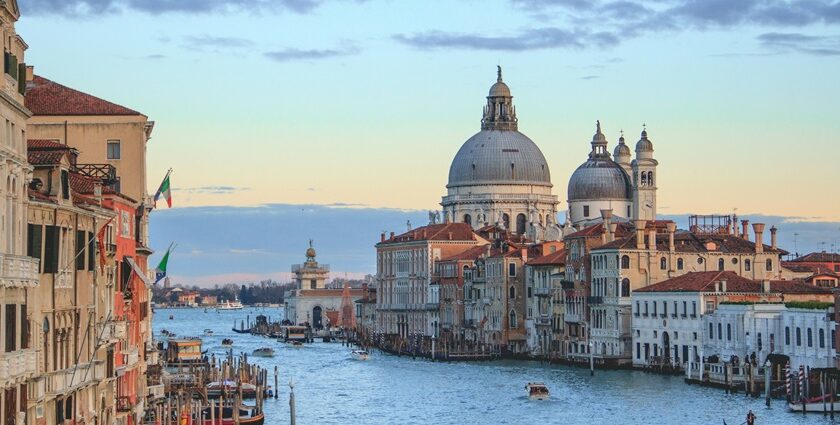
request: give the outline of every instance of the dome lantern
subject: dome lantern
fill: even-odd
[[[501,66],[497,66],[497,81],[490,88],[487,98],[487,104],[484,108],[481,129],[486,130],[515,131],[518,129],[516,114],[512,101],[512,97],[509,86],[503,82]]]

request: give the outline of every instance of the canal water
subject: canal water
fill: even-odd
[[[295,381],[297,424],[563,424],[684,424],[741,425],[749,408],[757,414],[757,424],[830,424],[830,420],[822,416],[789,413],[781,400],[773,400],[770,408],[765,407],[764,400],[726,394],[723,390],[686,385],[681,377],[655,375],[633,371],[596,371],[592,378],[587,369],[519,361],[499,361],[475,363],[445,363],[374,353],[369,362],[353,361],[349,356],[350,349],[338,343],[313,343],[301,348],[292,348],[275,340],[256,336],[235,334],[231,329],[249,316],[252,321],[260,313],[274,320],[282,314],[278,308],[248,308],[234,311],[221,311],[197,309],[156,309],[153,324],[156,338],[161,339],[160,330],[167,329],[179,336],[201,336],[204,341],[203,349],[224,357],[223,338],[233,338],[235,352],[250,352],[261,347],[275,348],[275,358],[252,358],[272,371],[276,364],[280,371],[280,397],[266,402],[266,425],[289,424],[289,378]],[[551,388],[551,401],[530,401],[523,387],[529,381],[543,381]],[[204,328],[214,330],[214,336],[203,336]]]

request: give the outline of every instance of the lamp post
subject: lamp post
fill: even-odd
[[[295,425],[296,423],[295,401],[294,388],[294,383],[291,378],[289,382],[290,392],[289,400],[290,410],[290,424]]]
[[[772,365],[769,359],[764,363],[765,383],[765,402],[767,407],[770,407],[770,393],[771,381]]]

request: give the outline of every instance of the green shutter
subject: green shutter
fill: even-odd
[[[39,224],[28,224],[28,232],[27,255],[34,258],[41,259],[42,257],[42,246],[43,226]]]
[[[17,79],[18,73],[18,64],[16,56],[12,54],[10,54],[9,74],[15,79]]]
[[[96,248],[95,250],[96,243],[94,237],[94,232],[87,232],[88,239],[87,243],[88,255],[88,271],[94,271],[95,265],[95,254]]]
[[[85,270],[85,264],[86,256],[84,252],[85,248],[85,231],[76,231],[75,251],[74,255],[76,266],[76,270]]]
[[[46,226],[45,233],[45,247],[44,251],[43,268],[44,273],[58,273],[59,242],[59,228],[56,226]]]
[[[25,95],[26,89],[26,64],[21,62],[18,66],[18,79],[17,77],[18,85],[18,91],[21,95]]]

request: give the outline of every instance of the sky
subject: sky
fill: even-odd
[[[346,251],[333,255],[348,273],[372,272],[373,245],[382,229],[403,229],[406,220],[440,206],[450,162],[462,143],[479,130],[482,106],[499,64],[513,93],[521,130],[538,144],[549,162],[555,192],[564,201],[568,177],[586,158],[597,119],[613,147],[622,129],[633,144],[645,123],[658,161],[659,213],[681,217],[693,212],[775,216],[781,223],[808,222],[824,226],[810,248],[830,247],[840,230],[840,197],[836,196],[840,93],[840,3],[836,0],[781,1],[759,0],[658,0],[654,1],[518,0],[410,1],[406,0],[19,0],[22,16],[16,28],[29,46],[25,60],[42,76],[143,112],[157,123],[147,150],[150,193],[171,166],[176,209],[154,213],[153,248],[164,249],[173,238],[164,232],[167,221],[191,212],[195,223],[205,222],[205,208],[229,212],[228,228],[241,232],[253,210],[312,205],[312,215],[326,219],[339,208],[383,221],[370,223],[372,239],[341,242],[367,256],[357,262]],[[209,280],[250,273],[282,273],[296,257],[267,255],[277,266],[266,271],[235,259],[200,261],[181,271],[184,278]],[[278,235],[257,234],[218,249],[260,249]],[[344,237],[345,226],[318,226],[319,240]],[[199,246],[200,236],[180,234],[181,256],[189,245]],[[293,243],[304,248],[309,238],[301,235]]]

